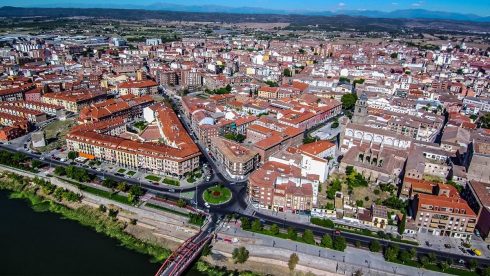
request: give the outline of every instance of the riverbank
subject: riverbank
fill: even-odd
[[[11,173],[2,173],[0,176],[0,189],[10,192],[10,198],[26,200],[35,211],[47,211],[59,214],[65,218],[76,221],[85,226],[92,228],[97,232],[118,240],[122,246],[133,250],[137,252],[151,256],[153,262],[161,262],[170,255],[171,251],[156,244],[142,241],[124,230],[128,227],[128,223],[117,220],[108,210],[104,211],[84,205],[79,201],[69,201],[62,198],[58,198],[40,185],[36,184],[36,180]]]
[[[180,239],[172,239],[165,235],[156,234],[154,227],[138,221],[133,223],[128,218],[132,213],[115,205],[105,202],[104,209],[76,193],[77,189],[69,190],[69,186],[54,180],[56,186],[46,180],[18,174],[10,171],[0,172],[0,189],[8,192],[10,199],[18,199],[26,201],[34,211],[56,213],[62,217],[76,222],[116,240],[124,247],[151,257],[151,261],[160,263],[171,254],[170,248],[175,249],[181,243]],[[231,272],[225,267],[209,263],[204,260],[199,260],[188,275],[225,275]],[[237,274],[249,276],[260,275],[249,271],[244,271]]]

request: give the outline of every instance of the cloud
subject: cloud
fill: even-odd
[[[418,7],[422,6],[423,2],[424,1],[419,1],[417,2],[413,3],[410,5],[414,7]]]
[[[395,2],[390,3],[393,5],[399,5],[399,3]]]
[[[339,8],[340,7],[344,7],[346,4],[343,2],[339,2],[341,3],[338,3]]]

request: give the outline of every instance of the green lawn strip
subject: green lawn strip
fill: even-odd
[[[116,172],[120,173],[124,173],[127,171],[125,169],[121,168]]]
[[[204,222],[205,218],[205,217],[191,212],[187,213],[182,212],[169,208],[154,204],[148,202],[145,206],[155,209],[181,216],[189,218],[189,223],[199,226],[202,226]]]
[[[218,186],[214,186],[205,190],[203,194],[203,199],[207,202],[211,204],[221,204],[226,202],[230,200],[232,195],[231,190],[225,187]],[[217,195],[214,194],[219,194]]]
[[[80,189],[86,192],[99,196],[116,201],[124,204],[131,205],[133,204],[128,200],[127,196],[120,195],[116,193],[113,193],[95,188],[90,186],[80,186]]]
[[[147,203],[145,206],[155,209],[161,210],[166,212],[182,216],[188,216],[188,214],[180,211],[169,208],[154,204],[150,203]]]
[[[179,181],[175,179],[169,178],[165,177],[167,178],[164,178],[162,182],[165,184],[170,185],[176,186],[180,186],[180,182]]]
[[[136,174],[136,172],[134,171],[128,171],[126,174],[130,176],[132,176]]]
[[[158,182],[162,179],[160,177],[153,175],[147,175],[145,178],[145,179],[156,182]]]

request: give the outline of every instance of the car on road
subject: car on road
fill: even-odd
[[[333,234],[335,235],[333,236],[338,236],[342,233],[341,232],[340,230],[335,230]]]
[[[175,192],[175,189],[170,189],[167,191],[171,192]]]
[[[425,242],[426,246],[430,247],[433,245],[428,241]]]
[[[209,203],[205,202],[204,205],[207,207],[205,208],[210,208],[210,207]]]
[[[60,160],[59,158],[59,161],[64,162],[67,160],[65,158],[61,158]]]
[[[40,157],[40,160],[45,160],[45,157]]]
[[[206,181],[209,181],[211,178],[211,176],[207,176],[206,179]]]
[[[448,249],[452,248],[453,247],[449,244],[444,244],[444,247]]]

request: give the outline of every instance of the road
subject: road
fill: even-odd
[[[267,215],[256,212],[251,213],[247,200],[247,192],[246,181],[232,181],[227,177],[224,176],[218,166],[199,142],[197,144],[203,154],[202,160],[209,165],[212,170],[212,175],[209,181],[204,181],[195,187],[183,188],[159,186],[145,183],[132,178],[126,178],[89,168],[85,168],[89,173],[102,178],[109,176],[113,179],[120,182],[125,182],[131,185],[137,185],[152,193],[174,199],[179,199],[181,193],[190,192],[195,192],[194,198],[191,202],[197,209],[204,210],[213,215],[222,217],[228,214],[236,214],[253,219],[259,218],[267,225],[276,224],[285,228],[291,227],[299,231],[303,231],[307,229],[311,230],[316,236],[320,237],[326,234],[333,234],[333,230],[309,224],[304,224]],[[439,251],[429,248],[423,248],[404,243],[400,243],[352,233],[344,232],[339,234],[344,237],[352,245],[358,242],[365,246],[375,239],[385,246],[396,244],[403,250],[416,249],[418,254],[426,254],[433,253],[437,256],[439,260],[446,260],[451,259],[455,265],[461,260],[468,262],[472,259],[476,259],[480,265],[490,266],[490,260],[488,259],[456,254],[443,251]],[[232,200],[223,205],[206,208],[202,198],[202,194],[207,188],[217,184],[218,182],[228,188],[232,191]],[[57,166],[67,166],[67,163],[52,159],[50,156],[44,156],[43,160],[40,159],[41,155],[36,154],[24,151],[22,145],[20,149],[18,144],[1,144],[1,148],[14,152],[20,151],[31,158],[39,160],[44,163]],[[194,136],[193,132],[186,121],[182,119],[185,116],[179,111],[181,121],[188,132]],[[19,140],[22,144],[29,139],[31,135],[27,135]]]

